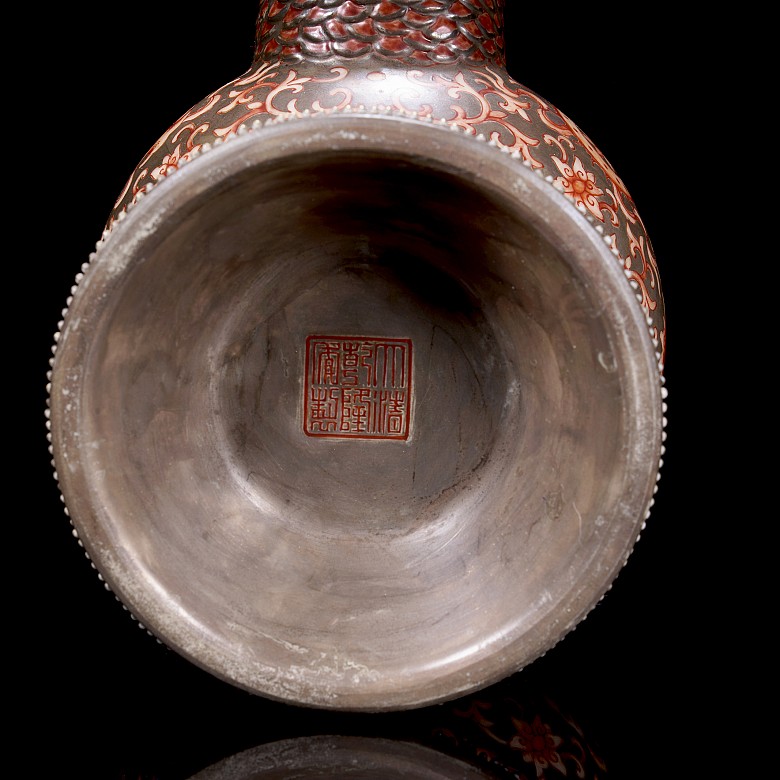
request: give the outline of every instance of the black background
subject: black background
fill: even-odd
[[[22,239],[9,275],[8,304],[21,306],[22,353],[11,369],[19,396],[13,439],[22,469],[11,469],[9,523],[15,531],[6,553],[15,584],[8,592],[6,641],[14,659],[8,670],[13,718],[32,777],[183,780],[217,760],[255,745],[287,737],[322,734],[412,735],[430,722],[430,710],[374,715],[322,712],[267,701],[234,689],[184,661],[138,628],[98,579],[71,534],[51,472],[44,425],[46,370],[54,333],[74,276],[89,256],[128,174],[162,132],[203,96],[245,71],[251,61],[257,3],[248,0],[194,9],[145,1],[83,10],[57,5],[19,31],[28,48],[16,61],[11,119],[6,122],[6,153],[20,170],[22,209],[6,216],[8,232]],[[507,33],[510,73],[569,115],[595,141],[632,193],[657,255],[668,312],[668,442],[659,493],[647,528],[608,596],[579,628],[539,661],[501,685],[521,695],[525,685],[546,692],[574,715],[599,747],[613,778],[726,777],[732,772],[706,770],[721,739],[725,702],[738,676],[715,615],[726,613],[723,581],[735,572],[710,545],[735,518],[728,513],[723,469],[711,466],[719,447],[712,420],[723,401],[724,386],[710,379],[712,359],[723,359],[726,349],[718,305],[706,288],[724,260],[703,244],[709,228],[698,210],[714,166],[702,147],[712,117],[703,95],[705,66],[698,29],[639,9],[632,14],[532,11],[508,0]]]

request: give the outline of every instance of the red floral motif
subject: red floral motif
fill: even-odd
[[[624,184],[611,165],[583,131],[562,112],[557,112],[564,122],[560,128],[561,133],[558,137],[559,141],[566,140],[570,147],[572,138],[583,148],[592,162],[599,168],[610,183],[611,194],[614,199],[615,206],[631,224],[639,220],[629,194]],[[545,139],[548,143],[554,143],[554,139],[548,135]]]
[[[660,296],[657,265],[638,214],[623,182],[595,145],[567,116],[521,85],[486,66],[479,71],[459,72],[454,75],[437,75],[429,82],[447,90],[448,96],[459,102],[450,105],[451,115],[444,118],[473,135],[486,134],[500,148],[519,153],[527,165],[538,170],[555,166],[559,175],[554,179],[561,191],[599,222],[611,225],[617,232],[607,236],[608,243],[620,260],[630,280],[637,288],[641,306],[648,317],[658,310]],[[662,317],[652,325],[653,337],[658,340],[661,361],[665,352],[665,324]],[[409,79],[418,84],[426,83],[424,74],[418,71],[409,73]],[[433,110],[426,104],[424,113],[432,114]],[[540,133],[540,128],[554,131]],[[398,108],[412,108],[398,104]]]
[[[585,207],[595,218],[604,221],[597,196],[604,194],[604,190],[597,186],[595,174],[585,169],[579,157],[575,156],[572,166],[553,156],[553,161],[560,171],[562,175],[555,180],[565,194],[573,198],[576,203]]]
[[[646,235],[643,224],[624,184],[612,167],[593,143],[567,116],[558,112],[563,121],[556,135],[546,134],[544,141],[558,152],[550,158],[565,178],[568,171],[576,169],[579,158],[574,155],[574,162],[569,164],[568,160],[574,150],[581,147],[590,160],[588,175],[599,174],[605,178],[602,192],[591,191],[592,198],[579,197],[576,191],[567,191],[566,183],[560,176],[556,181],[563,191],[602,223],[606,221],[605,214],[609,219],[609,224],[622,231],[623,240],[619,241],[617,232],[607,236],[609,245],[621,260],[625,271],[633,286],[637,289],[642,309],[648,318],[658,310],[660,297],[659,276],[655,257]],[[659,341],[659,352],[663,359],[665,352],[665,324],[662,316],[652,327],[652,336]],[[604,195],[596,201],[596,195]]]
[[[531,692],[523,697],[473,698],[465,701],[465,706],[455,706],[449,711],[455,719],[436,728],[435,735],[468,760],[476,760],[498,774],[522,780],[530,780],[531,774],[538,780],[553,780],[562,776],[593,780],[598,780],[607,769],[605,763],[587,742],[580,726],[568,715],[561,711],[557,704],[546,696],[538,696]]]
[[[537,776],[543,777],[546,769],[552,766],[565,776],[567,772],[557,748],[563,743],[562,738],[553,734],[552,729],[537,715],[531,723],[512,718],[518,733],[510,739],[509,746],[522,752],[523,760],[536,766]]]

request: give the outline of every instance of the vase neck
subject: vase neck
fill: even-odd
[[[346,0],[261,0],[256,27],[255,63],[278,61],[330,63],[336,61],[352,61],[372,58],[420,66],[459,63],[505,65],[503,0]]]

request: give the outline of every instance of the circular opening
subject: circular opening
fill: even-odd
[[[440,698],[491,681],[539,655],[578,621],[603,594],[635,540],[653,480],[654,427],[635,413],[658,393],[656,386],[641,389],[653,360],[635,351],[642,322],[618,269],[598,277],[595,270],[609,255],[582,219],[542,182],[521,195],[500,180],[533,179],[519,165],[506,175],[507,156],[458,136],[487,167],[394,149],[387,129],[384,142],[309,144],[306,154],[265,151],[256,161],[238,163],[240,146],[211,151],[143,200],[106,242],[74,304],[56,371],[78,412],[62,411],[57,450],[70,466],[62,491],[99,569],[144,623],[188,657],[226,679],[267,695],[327,706],[384,709]]]

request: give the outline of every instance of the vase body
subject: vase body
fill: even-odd
[[[506,73],[501,1],[261,1],[255,58],[246,72],[202,100],[168,129],[131,174],[94,253],[79,275],[57,342],[51,373],[50,426],[56,476],[76,534],[109,587],[151,633],[195,663],[234,685],[264,696],[317,707],[376,711],[420,706],[480,689],[541,656],[585,617],[609,588],[637,540],[653,500],[663,446],[664,307],[655,259],[633,200],[607,160],[569,118]]]

